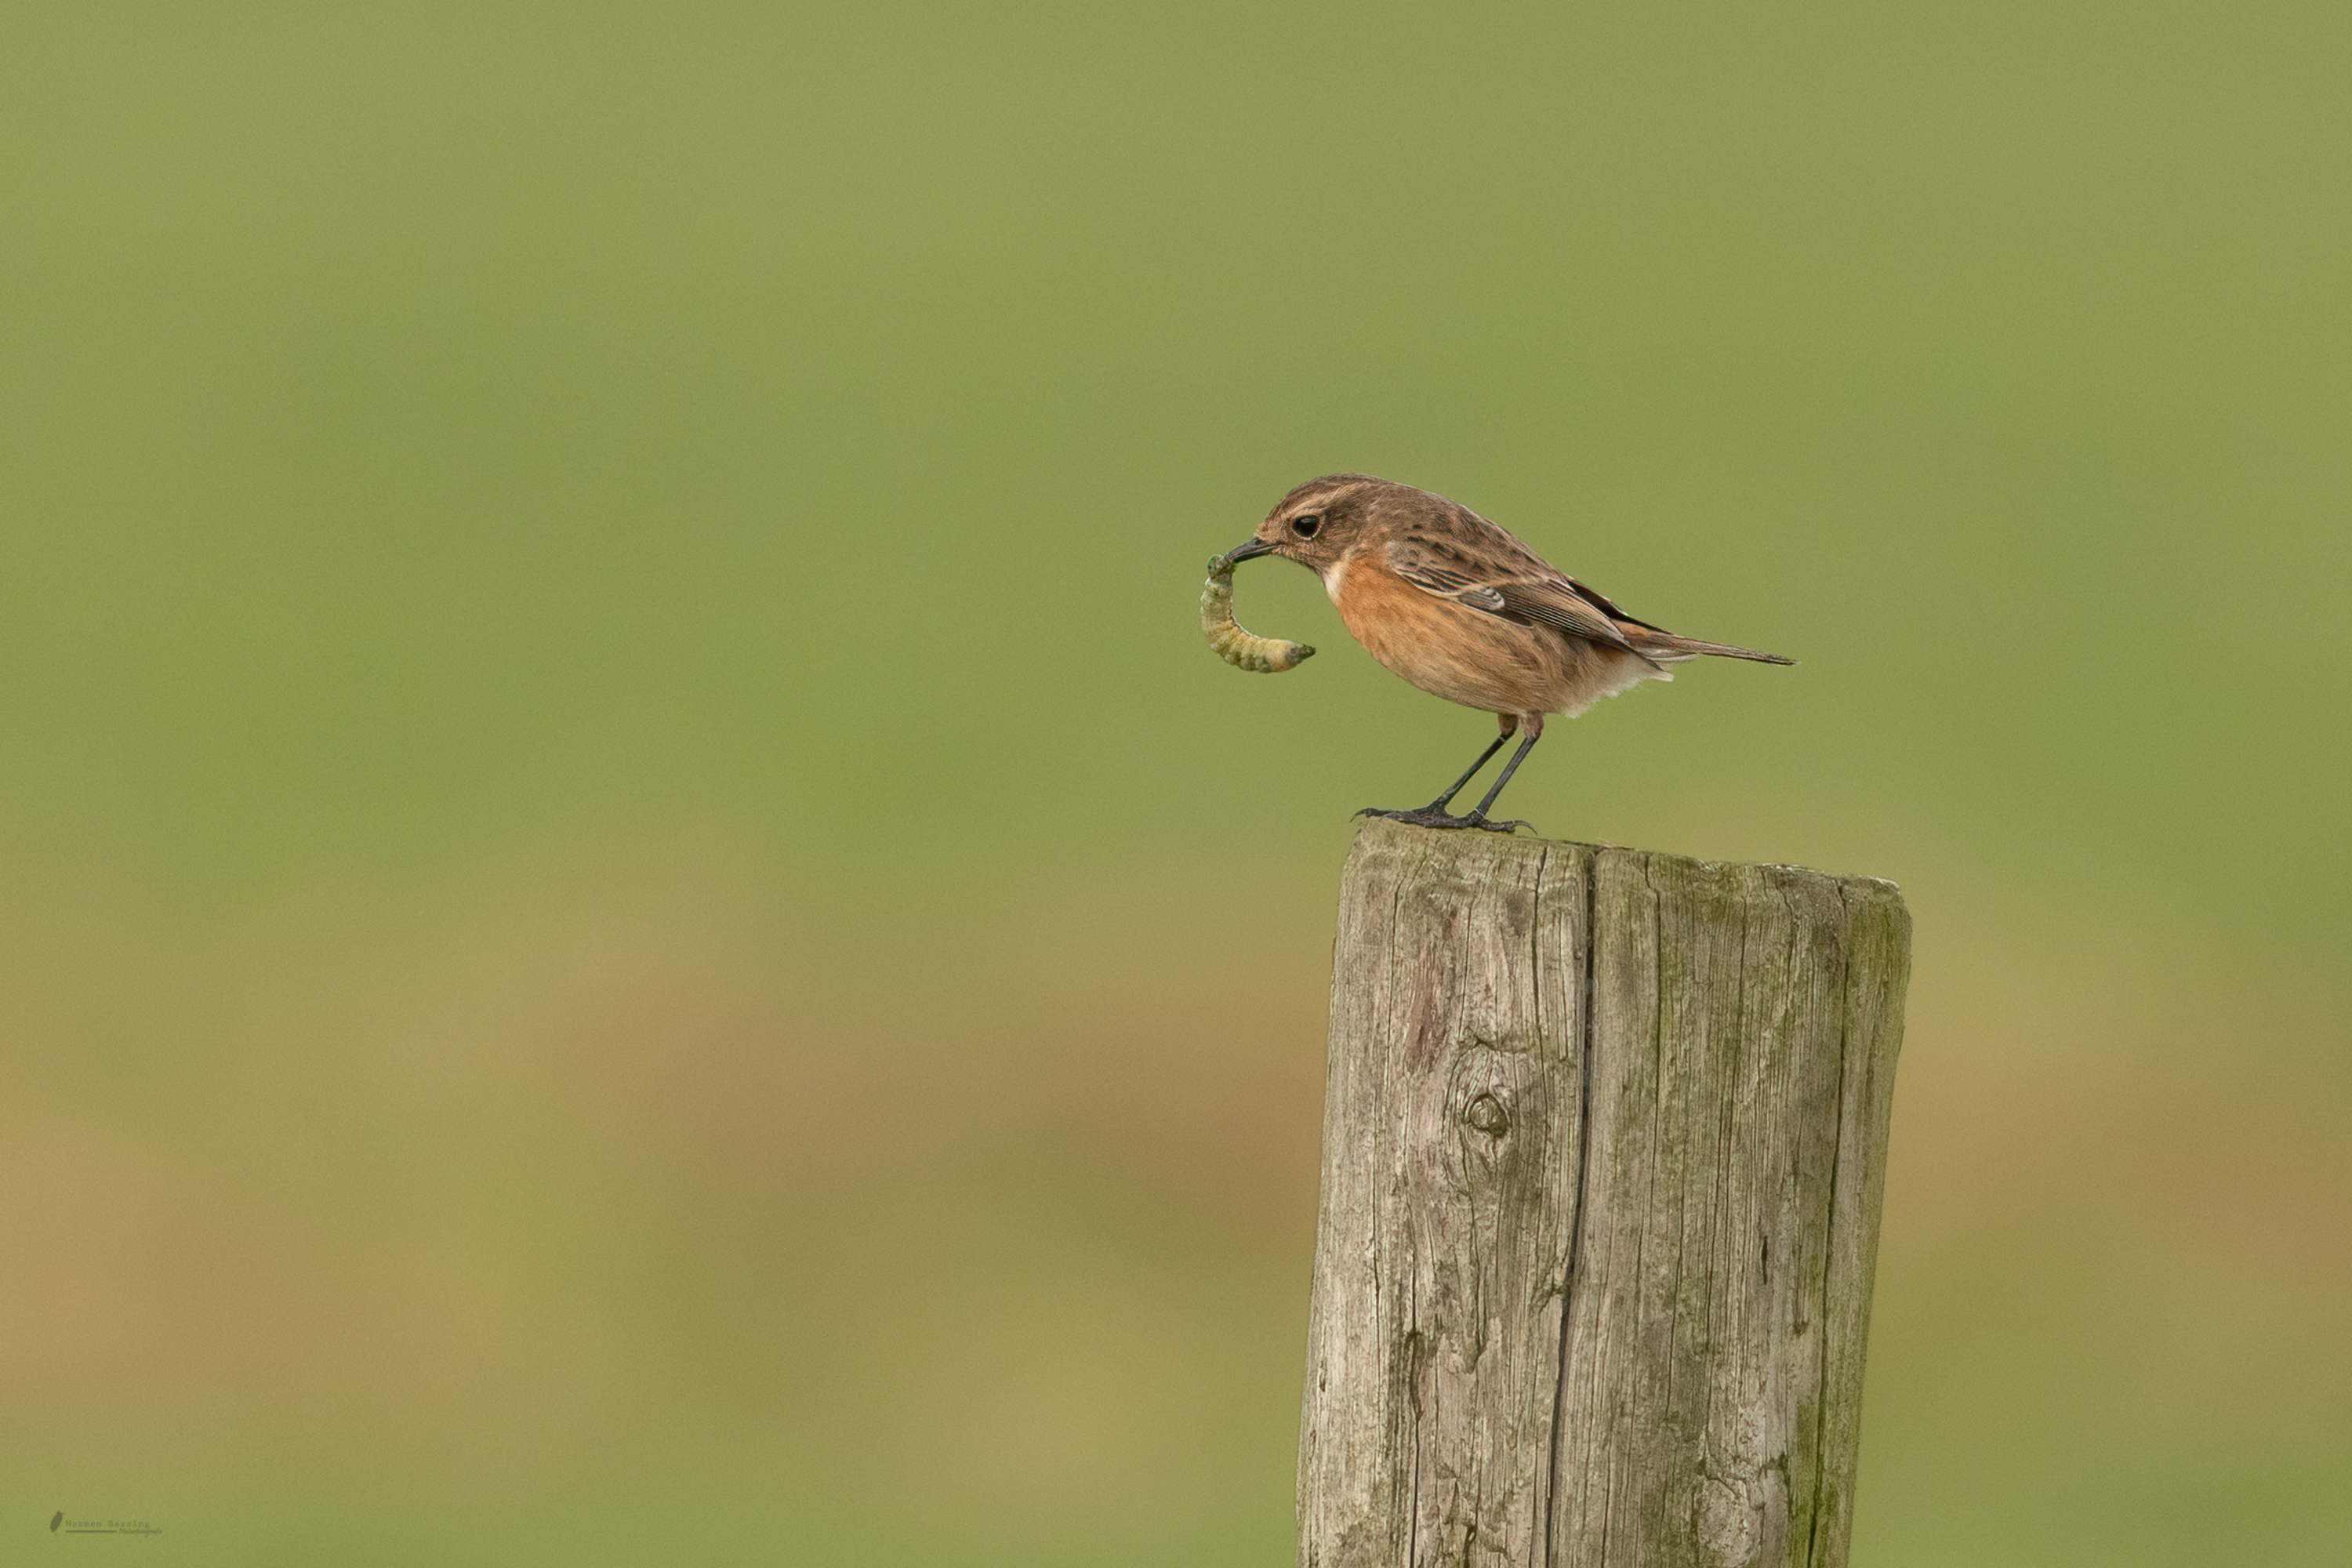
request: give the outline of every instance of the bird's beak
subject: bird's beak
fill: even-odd
[[[1254,537],[1230,551],[1224,558],[1231,563],[1235,563],[1274,552],[1275,545]]]

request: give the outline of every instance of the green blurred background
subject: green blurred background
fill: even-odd
[[[1193,624],[1201,566],[1301,479],[1361,468],[1465,500],[1648,619],[1799,657],[1795,670],[1709,664],[1555,730],[1507,800],[1549,834],[1894,877],[1918,921],[1865,1420],[1857,1565],[2337,1563],[2352,1550],[2352,11],[2324,4],[1290,6],[26,4],[0,22],[0,1556],[29,1561],[51,1513],[151,1519],[178,1563],[1286,1563],[1332,896],[1354,806],[1423,801],[1491,731],[1375,668],[1302,572],[1264,562],[1239,576],[1243,619],[1326,650],[1280,680],[1224,668]]]

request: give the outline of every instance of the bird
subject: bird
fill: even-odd
[[[1495,714],[1501,731],[1455,783],[1426,806],[1406,809],[1368,807],[1356,815],[1389,817],[1427,827],[1511,832],[1528,824],[1488,818],[1496,798],[1541,736],[1548,715],[1573,716],[1646,679],[1672,680],[1672,667],[1701,655],[1787,666],[1795,661],[1775,654],[1681,637],[1628,615],[1605,596],[1550,565],[1520,539],[1466,507],[1431,491],[1363,474],[1338,472],[1294,488],[1271,510],[1252,537],[1224,557],[1233,562],[1276,554],[1316,572],[1351,637],[1392,673],[1438,698]],[[1526,736],[1475,808],[1454,816],[1451,803],[1521,729]]]

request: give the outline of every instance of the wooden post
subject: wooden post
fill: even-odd
[[[1332,986],[1322,1177],[1298,1482],[1301,1568],[1618,1568],[1843,1567],[1850,1536],[1864,1348],[1909,943],[1908,912],[1889,882],[1368,820],[1343,874]]]

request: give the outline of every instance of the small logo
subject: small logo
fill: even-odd
[[[48,1527],[52,1533],[61,1532],[68,1534],[102,1533],[127,1535],[158,1536],[163,1533],[163,1529],[143,1519],[69,1519],[62,1510],[53,1515]]]

